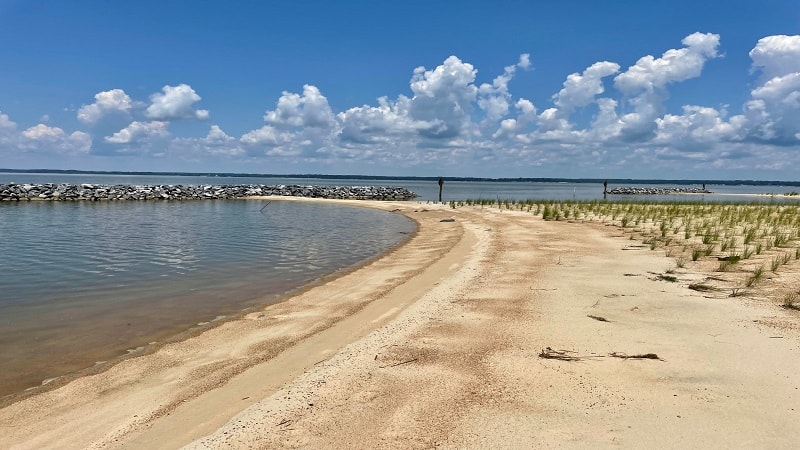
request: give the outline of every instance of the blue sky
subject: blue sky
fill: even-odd
[[[234,2],[194,1],[68,1],[0,0],[0,167],[103,170],[509,177],[600,177],[796,180],[800,165],[800,6],[796,0],[656,1],[300,1]]]

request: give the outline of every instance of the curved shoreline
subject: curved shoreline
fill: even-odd
[[[165,345],[190,338],[229,321],[238,319],[251,312],[262,309],[270,305],[283,302],[314,287],[350,273],[381,258],[387,254],[402,246],[418,232],[418,224],[412,220],[413,225],[408,233],[404,233],[396,243],[377,250],[377,253],[354,263],[332,268],[329,272],[287,290],[278,291],[259,297],[247,297],[248,301],[253,304],[219,310],[210,316],[197,319],[186,326],[172,327],[156,334],[137,334],[138,341],[112,349],[113,353],[96,354],[90,359],[85,359],[85,365],[77,366],[73,364],[74,369],[59,372],[51,370],[47,377],[26,378],[26,385],[14,391],[4,390],[0,396],[0,409],[28,397],[52,390],[84,376],[98,374],[125,360],[153,353]],[[253,201],[265,200],[281,202],[302,201],[306,198],[270,196],[268,197],[250,197],[236,200]],[[59,362],[48,358],[47,362],[52,367]],[[344,205],[345,207],[363,207],[356,203]],[[319,199],[315,203],[323,203]],[[14,374],[13,370],[8,375]]]
[[[513,448],[548,447],[752,447],[791,448],[800,438],[795,423],[800,404],[796,375],[800,370],[798,318],[771,305],[686,289],[704,276],[684,269],[673,272],[674,283],[656,277],[670,264],[662,252],[635,245],[617,228],[594,224],[545,221],[524,212],[475,207],[453,208],[438,204],[383,203],[370,205],[400,212],[420,221],[419,233],[397,250],[351,273],[311,289],[279,305],[263,309],[142,358],[134,358],[100,374],[0,410],[0,446],[24,448],[56,447],[195,448],[486,448],[500,444]],[[542,358],[552,349],[565,359]],[[634,358],[644,353],[657,355],[660,360]]]
[[[0,409],[0,428],[5,428],[25,417],[30,417],[23,421],[32,433],[30,445],[40,447],[55,441],[72,448],[84,448],[103,435],[99,430],[110,427],[127,436],[134,430],[142,431],[150,428],[156,419],[169,415],[182,404],[209,392],[251,367],[265,362],[309,337],[319,334],[360,311],[442,257],[450,241],[447,236],[440,236],[438,244],[426,236],[419,250],[412,243],[419,238],[419,224],[417,231],[401,244],[362,264],[336,273],[287,297],[282,301],[196,331],[183,339],[154,347],[150,352],[123,359],[98,372],[63,380],[50,389],[30,395]],[[123,420],[121,406],[129,398],[142,396],[143,391],[149,392],[145,401],[150,412],[141,415],[142,404],[127,405]],[[409,203],[375,203],[368,206],[392,212],[417,206]],[[319,296],[328,297],[325,293],[343,289],[353,291],[341,301],[318,301]],[[300,198],[281,198],[285,201],[327,201],[354,206],[366,206],[362,200],[338,201]],[[182,380],[190,383],[176,391],[161,384],[162,376],[167,376],[175,382]],[[385,276],[376,282],[369,269],[378,265]],[[213,349],[223,343],[229,354],[219,359]],[[395,311],[383,311],[377,319],[381,322],[388,320]],[[252,197],[253,200],[275,200],[275,197]],[[198,352],[206,354],[206,360],[198,361]],[[60,407],[52,409],[46,406],[61,403]],[[0,446],[5,446],[4,438],[0,437]],[[13,431],[24,431],[14,426]]]

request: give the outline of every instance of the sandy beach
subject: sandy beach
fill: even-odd
[[[707,274],[676,268],[673,259],[627,238],[619,228],[602,224],[545,221],[523,211],[404,202],[344,202],[398,212],[418,221],[419,231],[404,245],[362,267],[275,304],[143,356],[127,359],[103,372],[85,376],[0,409],[0,448],[28,449],[55,448],[463,448],[796,448],[800,435],[800,313],[757,298],[716,295],[686,288]],[[796,281],[800,262],[794,261],[780,275]],[[669,270],[675,282],[658,277]]]

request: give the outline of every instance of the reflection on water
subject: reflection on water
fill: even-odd
[[[154,340],[160,340],[203,321],[277,299],[288,291],[337,269],[358,263],[405,239],[415,226],[402,216],[362,208],[274,201],[262,211],[263,201],[208,201],[175,202],[40,202],[0,204],[0,368],[0,395],[57,374],[80,369]]]

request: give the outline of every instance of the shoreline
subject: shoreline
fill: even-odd
[[[99,414],[95,408],[84,409],[86,415],[97,419],[117,416],[115,403],[120,399],[101,398],[102,394],[95,396],[100,391],[106,392],[111,385],[121,388],[135,381],[143,372],[169,370],[176,362],[163,366],[162,355],[178,352],[185,361],[195,360],[195,350],[215,346],[215,342],[237,340],[237,357],[216,373],[203,373],[204,379],[196,383],[201,391],[208,389],[207,383],[214,385],[233,376],[249,367],[271,358],[281,351],[306,338],[329,328],[335,323],[361,309],[384,292],[400,284],[400,279],[388,278],[381,283],[385,286],[378,292],[372,291],[376,286],[365,280],[370,285],[363,288],[364,296],[351,297],[344,304],[316,305],[313,297],[309,298],[309,292],[329,284],[345,285],[352,276],[372,265],[396,265],[395,271],[408,271],[407,264],[400,260],[385,262],[418,237],[419,224],[417,230],[402,243],[363,263],[334,273],[312,285],[308,285],[277,303],[249,312],[245,311],[241,316],[220,322],[177,341],[159,345],[150,352],[123,359],[98,372],[67,379],[50,389],[27,396],[0,409],[0,429],[10,426],[8,420],[14,421],[19,411],[37,416],[37,421],[49,416],[48,411],[41,410],[38,405],[43,401],[47,404],[66,395],[75,409],[82,409],[87,396],[107,407],[106,414]],[[260,342],[258,322],[264,319],[265,310],[275,315],[270,317],[282,323],[281,313],[291,316],[295,305],[292,301],[303,303],[302,308],[317,310],[310,322],[304,317],[290,327],[277,330],[264,342]],[[353,206],[365,206],[363,200],[326,200],[299,198],[253,197],[247,200],[266,200],[327,202]],[[172,409],[197,396],[198,392],[179,392],[171,404],[155,406],[151,414],[162,416],[164,408]],[[390,212],[399,208],[418,206],[407,202],[374,202],[369,206]],[[166,391],[150,396],[150,401],[157,402],[170,396]],[[201,364],[191,369],[179,368],[178,372],[200,370],[204,372]],[[84,444],[73,444],[75,448],[81,448],[90,441],[80,441]],[[420,265],[427,266],[431,261],[419,261]],[[87,416],[78,414],[77,420],[81,421]],[[139,415],[133,414],[134,422],[139,422]],[[410,276],[416,274],[418,268],[412,268]],[[42,440],[35,446],[44,445],[48,440]],[[250,333],[248,337],[242,339],[241,333]],[[129,389],[126,395],[137,395]],[[6,446],[0,437],[0,447]],[[54,418],[59,424],[63,418]],[[423,253],[430,253],[431,249],[425,249]],[[434,253],[443,251],[433,248]],[[410,254],[399,259],[415,256]],[[219,334],[227,337],[220,340]],[[96,427],[87,425],[90,430]]]
[[[299,294],[288,301],[256,311],[148,355],[124,361],[109,370],[0,409],[0,446],[81,448],[88,447],[164,448],[307,447],[410,447],[481,448],[501,442],[509,446],[665,446],[789,447],[800,438],[794,426],[800,406],[795,376],[800,368],[800,327],[797,315],[756,300],[711,298],[685,287],[703,276],[686,269],[672,272],[679,282],[669,283],[658,277],[673,264],[662,252],[634,246],[618,228],[599,224],[544,221],[522,211],[401,202],[368,204],[389,210],[395,209],[419,221],[418,232],[402,246],[362,267]],[[661,361],[619,359],[610,355],[656,353]],[[575,360],[542,359],[545,347],[574,356]]]
[[[78,378],[98,374],[123,361],[157,352],[163,346],[189,339],[227,322],[237,320],[248,314],[275,304],[281,303],[310,289],[355,271],[381,258],[387,254],[402,246],[418,232],[418,223],[413,230],[397,243],[386,248],[377,254],[360,262],[336,268],[330,272],[275,296],[271,295],[267,296],[258,304],[227,312],[216,317],[166,335],[137,347],[127,348],[126,352],[107,356],[91,365],[44,379],[30,380],[38,384],[8,394],[0,395],[0,409],[23,399],[56,389]],[[251,197],[230,199],[244,201],[271,201],[300,202],[305,201],[324,202],[326,199],[320,199],[286,196],[255,196]],[[358,201],[347,206],[358,206]]]

